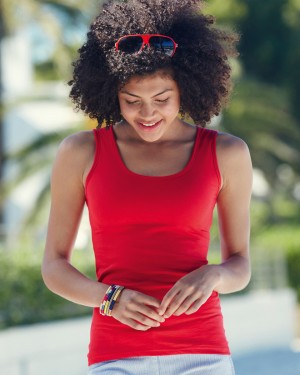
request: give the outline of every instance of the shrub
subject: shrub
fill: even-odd
[[[287,256],[288,277],[289,285],[295,290],[297,294],[298,302],[300,302],[300,242],[298,247],[292,247],[288,249]]]
[[[90,314],[92,309],[72,303],[56,295],[49,291],[42,280],[41,271],[41,253],[32,251],[8,252],[1,251],[0,256],[0,328],[24,324],[75,317]],[[81,265],[81,271],[89,276],[94,275],[94,267],[92,263],[88,263],[83,267]]]
[[[270,263],[276,252],[280,252],[282,254],[282,258],[285,262],[286,267],[287,281],[290,287],[296,291],[299,303],[300,301],[300,237],[298,224],[296,225],[282,225],[274,225],[263,231],[255,239],[256,246],[263,249],[263,256],[266,262]]]

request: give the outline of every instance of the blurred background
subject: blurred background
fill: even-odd
[[[0,373],[7,375],[45,375],[49,374],[82,375],[86,373],[86,357],[91,309],[72,304],[49,292],[41,281],[40,268],[50,203],[49,182],[51,167],[60,141],[69,134],[97,126],[93,121],[74,111],[68,97],[68,82],[72,76],[72,62],[77,56],[77,50],[84,43],[89,24],[100,8],[100,0],[1,0],[0,5],[0,275]],[[231,344],[237,375],[280,375],[300,375],[300,115],[300,0],[208,0],[205,13],[216,15],[219,27],[235,29],[241,36],[239,58],[231,61],[235,86],[230,104],[211,126],[243,138],[249,146],[253,158],[254,176],[252,211],[252,237],[251,244],[253,276],[249,286],[241,293],[221,297],[227,334]],[[93,257],[88,219],[85,212],[74,249],[73,262],[85,274],[94,277]],[[212,262],[219,260],[217,225],[213,225],[210,258]]]

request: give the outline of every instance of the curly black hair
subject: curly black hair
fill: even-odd
[[[104,4],[100,13],[91,24],[86,43],[79,49],[79,59],[73,63],[74,69],[73,78],[69,83],[71,87],[70,96],[78,110],[82,110],[92,118],[98,119],[98,124],[110,125],[121,120],[120,109],[118,99],[118,90],[133,76],[151,74],[159,70],[168,72],[177,83],[179,87],[181,100],[181,112],[183,116],[187,115],[198,125],[204,127],[214,115],[218,115],[228,100],[231,89],[231,69],[227,58],[236,55],[236,44],[238,37],[236,33],[217,29],[214,25],[215,21],[213,17],[205,15],[201,12],[204,0],[135,0],[115,1],[111,0]],[[127,54],[117,51],[114,44],[121,36],[137,33],[152,33],[168,35],[174,39],[178,45],[175,55],[171,57],[156,52],[151,48],[145,48],[141,54]]]

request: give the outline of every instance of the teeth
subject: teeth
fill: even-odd
[[[156,122],[154,123],[148,124],[142,123],[142,125],[148,127],[152,126],[156,124]]]

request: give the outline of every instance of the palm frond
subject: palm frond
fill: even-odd
[[[300,152],[299,148],[300,140],[300,126],[296,119],[292,116],[287,94],[282,89],[272,86],[260,83],[250,79],[240,81],[237,86],[230,105],[223,115],[222,122],[222,126],[226,131],[242,138],[248,143],[252,156],[254,167],[262,170],[267,178],[271,186],[275,186],[278,178],[277,173],[277,167],[281,164],[288,164],[293,168],[296,173],[300,174]]]
[[[35,153],[39,153],[40,151],[45,149],[45,148],[58,143],[67,136],[76,131],[73,129],[65,129],[67,130],[62,130],[58,132],[56,131],[41,135],[25,146],[19,150],[14,152],[5,154],[4,157],[4,161],[12,161],[18,163],[22,163],[26,159],[30,157]]]
[[[22,228],[24,228],[24,230],[37,222],[40,216],[43,209],[49,201],[50,199],[50,186],[49,179],[41,189],[35,201],[34,208],[31,210],[29,212],[24,218]]]

